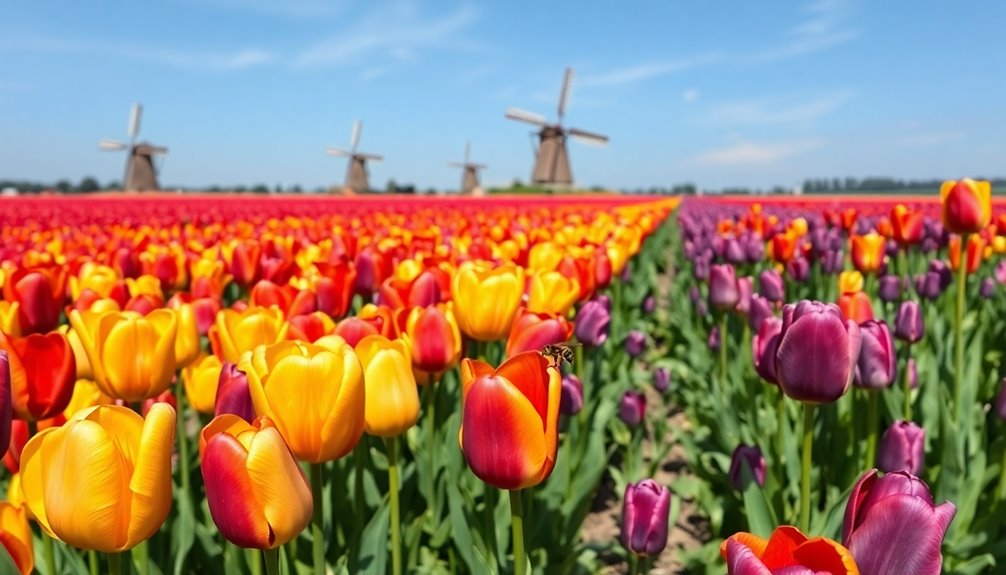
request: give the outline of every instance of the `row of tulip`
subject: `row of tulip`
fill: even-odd
[[[654,323],[654,334],[667,351],[654,361],[673,375],[672,397],[685,408],[693,428],[675,437],[683,443],[694,475],[671,486],[681,496],[695,499],[711,535],[708,545],[682,555],[693,572],[723,572],[716,558],[724,557],[729,574],[816,573],[880,575],[972,574],[997,572],[1006,557],[1000,536],[1006,531],[1006,438],[1001,435],[1006,397],[1002,390],[1006,260],[1006,213],[996,213],[987,181],[949,181],[930,199],[867,201],[790,200],[752,205],[707,198],[687,202],[679,212],[674,250],[678,257],[672,291],[691,294],[690,301],[671,300],[671,309]]]
[[[664,548],[676,508],[666,487],[648,479],[660,457],[642,458],[646,353],[653,353],[644,331],[656,306],[653,291],[669,257],[671,199],[600,198],[418,202],[390,206],[367,200],[203,200],[19,199],[6,201],[0,243],[0,445],[6,445],[6,500],[0,503],[0,564],[23,573],[263,573],[403,573],[596,572],[602,561],[623,553],[612,541],[596,548],[581,538],[580,528],[604,477],[612,477],[627,502],[621,544],[640,569]],[[650,408],[657,430],[666,430],[666,412]],[[572,341],[579,345],[543,354],[547,346]],[[657,371],[657,388],[667,390],[667,371]]]

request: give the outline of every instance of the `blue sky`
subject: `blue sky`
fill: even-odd
[[[532,158],[528,127],[502,118],[509,105],[554,117],[564,67],[577,70],[565,123],[612,137],[606,148],[570,143],[574,174],[579,184],[631,188],[691,181],[703,187],[793,185],[807,177],[888,175],[915,178],[1006,175],[1006,53],[1001,40],[1006,3],[971,0],[936,2],[897,0],[554,2],[518,1],[491,3],[286,0],[219,0],[44,2],[1,1],[4,24],[0,40],[0,176],[48,181],[92,175],[103,181],[122,178],[123,154],[97,151],[97,139],[125,137],[130,104],[138,100],[146,106],[140,136],[169,147],[161,183],[186,186],[255,184],[314,187],[342,181],[346,161],[323,155],[325,145],[347,145],[353,119],[363,120],[361,150],[384,154],[385,162],[371,166],[372,184],[381,188],[389,178],[423,187],[456,187],[460,175],[445,164],[462,156],[465,140],[472,140],[473,159],[489,164],[483,180],[487,185],[529,178]]]

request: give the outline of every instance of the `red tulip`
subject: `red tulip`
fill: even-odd
[[[506,352],[507,357],[511,357],[526,351],[538,351],[549,344],[557,344],[567,341],[573,333],[573,325],[562,316],[557,314],[537,313],[522,309],[513,322],[507,343]]]
[[[0,332],[0,348],[9,353],[10,377],[13,410],[16,417],[29,421],[44,419],[62,413],[70,402],[76,377],[76,359],[67,337],[61,333],[53,332],[45,335],[33,334],[23,338],[11,338]]]
[[[58,327],[60,315],[65,301],[65,268],[61,266],[21,268],[14,272],[6,281],[3,286],[5,300],[19,303],[18,318],[21,334],[46,333]]]
[[[728,575],[861,575],[849,550],[837,542],[821,537],[810,539],[793,526],[782,526],[775,529],[768,541],[747,533],[738,533],[725,540],[719,551],[727,563]],[[871,575],[864,571],[862,575]]]

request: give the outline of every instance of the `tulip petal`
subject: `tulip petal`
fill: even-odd
[[[485,482],[502,489],[519,489],[533,485],[540,480],[539,474],[546,460],[546,446],[541,418],[527,398],[507,380],[501,377],[480,377],[472,384],[464,402],[462,450],[473,472]]]
[[[246,469],[248,454],[238,440],[227,433],[218,433],[208,439],[201,464],[201,468],[207,488],[206,493],[207,502],[214,522],[221,533],[227,540],[242,547],[263,549],[272,547],[273,537],[261,505],[256,499],[254,483]]]
[[[546,421],[548,413],[548,360],[535,350],[518,354],[509,359],[497,368],[494,374],[498,377],[503,377],[524,395],[538,413],[542,422]]]
[[[270,528],[270,548],[278,547],[296,537],[310,522],[313,512],[312,495],[303,474],[277,430],[272,427],[259,431],[255,436],[247,456],[246,467],[253,493],[258,506],[263,509],[265,518]]]
[[[843,395],[851,382],[853,362],[856,356],[851,355],[850,350],[853,333],[836,314],[820,313],[794,321],[788,328],[784,325],[776,356],[776,374],[786,394],[793,399],[817,403],[834,401]],[[855,350],[858,356],[859,347],[857,336]],[[854,331],[858,337],[858,328]]]
[[[923,499],[909,495],[895,495],[884,498],[871,507],[868,518],[851,534],[848,547],[861,571],[868,574],[901,575],[940,575],[942,567],[941,547],[944,534],[956,511],[953,504],[947,503],[935,508]]]
[[[798,564],[793,555],[794,550],[807,541],[807,537],[796,528],[791,526],[780,526],[774,530],[769,539],[761,558],[762,561],[770,570]]]
[[[494,369],[492,366],[484,361],[465,358],[460,364],[463,398],[467,396],[469,386],[477,379],[484,376],[492,376]]]
[[[802,565],[810,568],[811,572],[821,572],[836,575],[859,575],[859,570],[849,550],[833,540],[819,537],[809,540],[794,550],[793,557]]]
[[[772,575],[772,573],[759,559],[753,550],[733,538],[729,538],[725,543],[725,552],[729,575]]]
[[[171,460],[175,430],[175,410],[167,403],[155,403],[148,412],[139,438],[139,452],[133,461],[134,471],[128,487],[133,495],[130,511],[128,545],[132,546],[152,536],[166,519],[170,510],[172,489],[171,468]]]

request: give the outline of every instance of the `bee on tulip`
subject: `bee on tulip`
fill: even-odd
[[[548,359],[551,367],[560,368],[564,362],[573,365],[575,358],[574,349],[583,344],[548,344],[541,349],[541,355]]]

